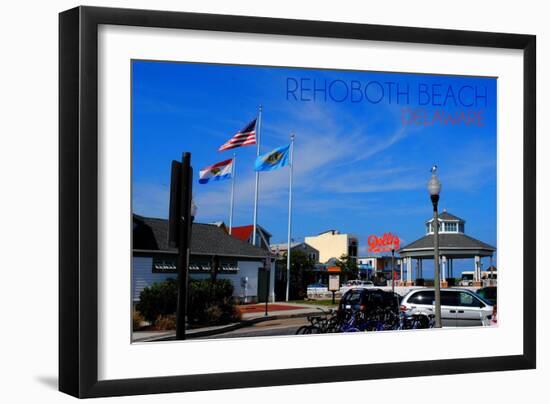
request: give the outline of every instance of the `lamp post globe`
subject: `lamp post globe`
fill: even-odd
[[[428,189],[430,196],[432,196],[439,195],[441,191],[441,183],[436,173],[434,173],[436,172],[432,173],[432,176],[428,183]]]
[[[434,300],[435,305],[434,309],[435,313],[435,327],[441,328],[441,295],[440,291],[439,244],[439,230],[438,207],[439,196],[441,191],[441,183],[437,175],[437,166],[434,164],[431,170],[432,175],[428,183],[428,192],[429,192],[433,207],[433,216],[432,225],[434,236]]]

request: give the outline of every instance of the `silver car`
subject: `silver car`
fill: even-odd
[[[441,290],[441,310],[442,326],[447,327],[480,326],[484,326],[491,325],[496,314],[495,309],[490,303],[474,293],[466,289],[445,288]],[[427,315],[434,314],[434,288],[424,288],[410,291],[402,300],[400,310],[407,316],[418,314],[422,314]]]

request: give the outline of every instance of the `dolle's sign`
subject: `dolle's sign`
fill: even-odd
[[[398,250],[400,246],[400,240],[398,236],[393,234],[390,232],[385,232],[382,237],[375,235],[370,235],[367,240],[368,246],[368,251],[377,253],[380,252],[388,252],[394,250]]]

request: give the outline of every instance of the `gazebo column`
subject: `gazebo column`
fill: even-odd
[[[412,284],[412,257],[408,257],[407,260],[407,281],[406,285],[408,286],[412,286],[413,282]]]
[[[447,287],[448,284],[446,278],[447,264],[447,260],[446,256],[442,256],[441,259],[441,267],[440,265],[441,271],[441,287]]]
[[[401,258],[400,261],[400,285],[403,285],[403,272],[404,260],[407,258]]]
[[[475,262],[474,279],[473,286],[481,286],[481,257],[479,256],[475,256]]]
[[[420,278],[423,278],[423,260],[421,257],[420,262]]]

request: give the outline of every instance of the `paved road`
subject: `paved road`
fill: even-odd
[[[295,318],[272,320],[259,323],[252,326],[243,328],[222,334],[211,336],[207,336],[200,339],[211,339],[243,337],[275,336],[286,335],[294,335],[300,326],[308,324],[307,318],[302,317],[300,318]]]

